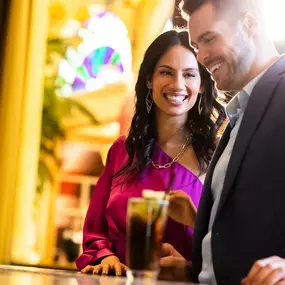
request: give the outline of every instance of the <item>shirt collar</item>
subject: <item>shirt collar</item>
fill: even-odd
[[[247,96],[250,96],[255,86],[258,82],[262,76],[263,76],[267,69],[266,70],[257,75],[256,77],[245,86],[243,90],[249,95]]]

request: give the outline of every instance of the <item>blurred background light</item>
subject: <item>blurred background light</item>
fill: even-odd
[[[268,34],[271,39],[278,43],[282,41],[283,41],[285,45],[285,0],[261,0],[262,5],[262,9],[266,23],[266,27],[267,31]]]

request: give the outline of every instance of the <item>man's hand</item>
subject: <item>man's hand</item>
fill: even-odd
[[[109,275],[107,274],[111,271],[115,273],[117,275],[115,276],[120,276],[125,273],[128,268],[127,266],[121,263],[119,259],[115,256],[107,256],[107,257],[103,259],[99,265],[94,265],[96,266],[89,265],[85,267],[85,268],[80,271],[83,273],[89,273],[96,274]]]
[[[247,277],[242,280],[242,285],[259,285],[263,284],[270,285],[285,285],[285,259],[283,259],[277,256],[273,256],[265,259],[259,260],[255,262],[247,276]]]
[[[159,279],[171,281],[189,281],[189,271],[190,265],[188,261],[183,258],[181,254],[178,253],[172,245],[166,243],[162,245],[162,257],[160,261],[160,272]]]

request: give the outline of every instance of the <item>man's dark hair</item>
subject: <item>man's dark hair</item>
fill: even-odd
[[[251,11],[260,14],[260,0],[182,0],[180,6],[181,7],[183,12],[190,16],[203,5],[207,3],[212,3],[218,13],[225,13],[225,12],[230,15],[236,15],[240,12]]]

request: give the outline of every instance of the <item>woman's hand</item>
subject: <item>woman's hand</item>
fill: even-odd
[[[107,257],[103,259],[99,265],[94,265],[96,266],[89,265],[85,267],[85,268],[80,271],[83,273],[88,273],[97,274],[108,275],[109,272],[115,272],[116,276],[120,276],[125,273],[128,268],[126,265],[122,264],[118,258],[119,257],[113,256],[107,256]]]
[[[197,211],[191,199],[186,193],[181,190],[176,190],[178,191],[171,191],[170,194],[169,203],[168,214],[171,219],[175,220],[175,221],[188,226],[192,228],[194,228]]]

